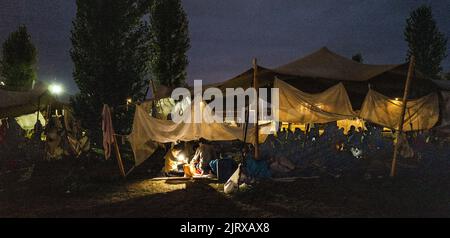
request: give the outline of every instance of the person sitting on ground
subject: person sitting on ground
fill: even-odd
[[[164,172],[165,176],[169,177],[176,176],[183,176],[184,174],[183,165],[186,164],[185,158],[183,158],[182,154],[183,148],[183,144],[181,143],[177,143],[179,144],[172,144],[171,148],[169,149],[164,158],[165,160]]]
[[[316,124],[315,126],[310,128],[310,132],[308,140],[310,141],[312,145],[316,145],[320,135],[318,126]]]
[[[294,134],[290,127],[287,129],[287,133],[286,138],[287,142],[291,143],[294,139]]]
[[[218,159],[218,157],[215,150],[213,146],[206,143],[206,140],[202,139],[199,141],[199,145],[196,150],[195,154],[190,163],[196,168],[196,174],[201,175],[207,175],[211,174],[211,170],[210,163],[213,159],[214,160]]]
[[[58,129],[55,124],[53,120],[50,120],[45,129],[46,135],[46,151],[47,153],[44,160],[49,161],[61,160],[64,154],[64,150],[62,148],[62,138],[58,131]]]
[[[277,139],[273,136],[275,135],[270,134],[264,142],[260,146],[260,151],[263,158],[270,157],[274,152],[276,148],[275,144],[276,140]]]
[[[349,131],[347,133],[347,143],[349,147],[354,146],[356,143],[357,139],[356,136],[357,138],[356,132],[357,134],[355,126],[351,125]]]
[[[304,141],[305,137],[305,135],[304,130],[303,132],[300,128],[296,128],[294,131],[294,138],[298,143],[299,141],[299,143]]]
[[[37,141],[40,141],[41,139],[41,135],[43,131],[43,126],[41,122],[39,121],[41,120],[37,120],[36,124],[34,126],[34,130],[33,139]]]
[[[341,151],[345,150],[344,149],[344,147],[346,140],[344,130],[344,128],[339,128],[336,133],[335,136],[335,138],[336,150]]]

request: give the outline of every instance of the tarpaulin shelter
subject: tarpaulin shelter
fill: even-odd
[[[48,104],[54,100],[47,88],[43,83],[37,83],[33,89],[28,91],[12,91],[0,89],[0,118],[11,117],[16,117],[24,115],[33,113],[39,110],[43,110]]]
[[[392,99],[373,90],[369,90],[358,116],[363,119],[391,129],[397,129],[403,105],[402,101],[398,99]],[[437,93],[433,93],[415,100],[408,100],[406,104],[406,111],[403,126],[403,131],[421,130],[430,129],[439,121],[439,102]]]
[[[300,123],[324,123],[347,119],[351,119],[357,116],[353,110],[349,99],[342,82],[320,93],[315,94],[305,93],[286,83],[281,80],[276,79],[274,83],[274,87],[279,89],[279,102],[278,119],[283,122]]]
[[[274,87],[279,88],[279,120],[283,122],[302,123],[324,123],[343,120],[350,120],[356,118],[360,118],[391,129],[397,129],[403,103],[397,98],[390,98],[374,90],[370,89],[366,96],[360,111],[358,113],[354,112],[345,88],[342,83],[335,85],[321,93],[315,94],[309,94],[301,91],[281,80],[275,79]],[[439,102],[437,93],[433,93],[414,100],[408,100],[406,109],[406,113],[404,123],[404,131],[420,130],[431,129],[439,121]]]
[[[171,120],[163,120],[152,117],[146,109],[141,105],[136,105],[136,110],[133,122],[132,132],[128,137],[134,153],[135,161],[135,166],[139,165],[147,159],[158,147],[158,143],[164,143],[182,141],[191,141],[198,140],[202,138],[207,140],[216,141],[228,141],[239,140],[243,141],[244,137],[244,133],[243,128],[237,127],[231,127],[224,124],[215,122],[209,123],[207,121],[211,121],[211,115],[204,113],[207,106],[205,102],[200,102],[201,112],[205,121],[201,123],[187,122],[176,123]],[[247,137],[246,141],[250,143],[255,143],[254,137],[250,136],[254,134],[254,127],[250,127],[247,132]],[[267,134],[260,133],[259,142],[265,141]],[[192,120],[194,117],[193,102],[190,112]],[[260,127],[260,130],[264,130],[264,127]]]
[[[150,112],[153,116],[153,117],[164,120],[170,119],[170,115],[172,111],[184,111],[191,107],[191,99],[187,97],[182,99],[181,101],[177,102],[173,99],[169,97],[164,97],[166,98],[155,99],[145,100],[147,101],[141,103],[140,105],[145,111]]]
[[[22,129],[27,131],[30,130],[34,129],[34,127],[38,119],[40,119],[39,120],[43,127],[44,126],[46,125],[46,121],[44,117],[41,112],[40,112],[37,112],[33,113],[20,116],[15,118],[17,122]],[[38,113],[39,113],[39,117],[38,114]]]
[[[446,136],[450,135],[450,82],[447,80],[433,80],[433,81],[437,86],[439,90],[439,94],[440,116],[439,120],[435,127],[436,131],[441,134]]]
[[[391,101],[403,94],[409,64],[381,65],[374,65],[362,64],[346,58],[332,52],[326,48],[321,49],[307,56],[273,69],[257,66],[258,87],[278,88],[280,93],[278,117],[279,121],[297,123],[321,123],[358,118],[362,118],[394,129],[398,120],[401,106]],[[203,138],[209,140],[240,140],[244,137],[243,128],[235,128],[216,123],[183,123],[177,124],[171,121],[152,118],[144,108],[138,104],[133,124],[133,130],[129,138],[134,152],[137,166],[154,152],[158,143],[174,142],[180,140],[188,141]],[[439,117],[439,108],[436,93],[436,85],[424,77],[417,72],[411,86],[406,123],[405,130],[430,129],[436,122]],[[204,90],[210,87],[218,87],[223,93],[228,88],[240,88],[247,89],[253,85],[254,70],[250,69],[233,78],[223,82],[204,86]],[[254,129],[250,127],[247,138],[250,143],[253,137]]]
[[[401,64],[379,65],[363,64],[341,56],[331,51],[328,48],[324,47],[306,56],[281,66],[271,69],[258,66],[258,79],[259,87],[272,87],[276,76],[277,77],[298,89],[307,93],[319,93],[341,82],[347,91],[354,110],[359,110],[370,88],[382,93],[391,98],[402,97],[408,69],[408,63]],[[427,95],[432,92],[436,91],[436,85],[428,79],[417,73],[415,79],[412,81],[409,99],[418,98]],[[253,78],[253,69],[250,69],[235,77],[218,84],[209,85],[225,90],[225,88],[235,88],[239,87],[246,88],[251,86]]]

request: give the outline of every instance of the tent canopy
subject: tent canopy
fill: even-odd
[[[33,90],[25,91],[11,91],[0,89],[0,118],[11,117],[17,117],[23,115],[34,113],[38,110],[43,110],[49,102],[54,100],[44,83],[37,83]]]
[[[450,91],[450,81],[448,80],[432,80],[433,83],[436,84],[437,87],[441,90],[446,91]]]
[[[369,90],[360,112],[359,117],[371,122],[393,129],[397,129],[403,105],[402,101],[390,98],[387,97],[373,90]],[[415,100],[408,100],[406,105],[405,120],[404,118],[403,130],[407,131],[431,129],[439,121],[439,102],[437,93],[433,93]]]
[[[328,48],[324,47],[311,54],[287,64],[281,66],[274,69],[278,73],[302,77],[319,78],[346,81],[367,81],[381,74],[401,66],[403,64],[385,65],[372,65],[359,63],[341,56],[331,51]]]
[[[367,95],[360,113],[354,112],[344,86],[340,83],[318,94],[310,94],[301,91],[279,79],[275,79],[274,86],[279,89],[279,109],[274,112],[278,114],[278,120],[283,122],[302,123],[323,123],[361,118],[393,129],[397,128],[398,119],[400,116],[402,105],[400,101],[393,99],[371,90]],[[201,138],[213,141],[219,141],[244,140],[245,134],[242,127],[234,127],[221,123],[214,122],[211,108],[203,100],[199,106],[203,122],[197,123],[190,121],[176,123],[170,120],[164,120],[151,117],[146,104],[137,105],[132,130],[129,138],[134,154],[136,166],[146,160],[158,147],[158,143],[197,140]],[[415,100],[409,100],[407,104],[407,114],[404,127],[405,131],[414,130],[429,129],[435,125],[439,118],[439,110],[438,97],[436,92]],[[260,127],[259,143],[264,142],[268,134],[274,133],[273,122]],[[184,106],[182,117],[191,115],[191,121],[195,116],[194,102]],[[248,142],[255,144],[254,127],[250,127],[246,137]],[[170,107],[176,109],[176,105]]]
[[[359,113],[354,112],[344,86],[340,83],[318,94],[311,94],[305,93],[282,81],[283,80],[275,79],[275,87],[279,88],[280,97],[279,100],[279,120],[283,122],[304,123],[325,123],[335,121],[359,118],[393,129],[397,129],[403,103],[399,100],[394,98],[390,98],[373,90],[369,90]],[[439,121],[439,102],[437,93],[433,93],[414,100],[408,100],[404,124],[404,131],[431,129]]]
[[[132,131],[128,138],[134,153],[135,161],[136,166],[140,164],[153,154],[158,147],[158,143],[164,143],[182,141],[192,141],[201,139],[201,138],[212,141],[223,141],[244,140],[244,131],[242,127],[232,127],[222,123],[212,122],[213,114],[207,113],[212,111],[206,108],[209,106],[204,102],[200,102],[201,113],[203,117],[204,122],[200,123],[188,122],[184,122],[176,123],[171,120],[163,120],[152,117],[145,109],[145,105],[136,105],[136,110],[133,122]],[[255,140],[254,136],[255,127],[249,127],[247,133],[246,142],[254,144]],[[190,112],[182,115],[185,116],[191,116],[191,120],[194,120],[194,103],[190,103]],[[260,133],[259,142],[264,142],[267,137],[267,133]],[[264,130],[267,131],[270,125],[260,127],[260,132]],[[210,121],[210,123],[205,122]]]
[[[274,87],[279,89],[279,108],[278,112],[279,120],[283,122],[304,123],[324,123],[341,120],[354,118],[358,115],[353,111],[351,104],[344,86],[340,83],[328,89],[321,93],[315,94],[311,94],[303,92],[288,84],[279,79],[275,79]]]
[[[298,89],[307,93],[319,93],[341,82],[345,87],[348,93],[352,105],[355,110],[360,109],[363,101],[370,88],[378,91],[389,97],[402,97],[408,69],[408,63],[387,65],[372,65],[359,63],[339,55],[331,51],[328,48],[324,47],[317,51],[304,57],[278,67],[270,69],[258,66],[258,79],[259,87],[272,87],[276,76]],[[223,92],[227,88],[236,88],[241,87],[245,89],[252,85],[253,79],[253,67],[235,77],[220,83],[213,84],[205,86],[204,88],[213,87],[219,87]],[[432,81],[424,77],[417,71],[415,77],[411,84],[410,99],[418,98],[429,94],[436,91],[437,87]]]

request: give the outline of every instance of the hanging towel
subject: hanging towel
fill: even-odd
[[[104,104],[102,114],[102,123],[103,141],[103,145],[105,157],[106,160],[110,158],[111,154],[111,145],[115,142],[113,124],[112,125],[111,113],[110,109],[108,105]]]

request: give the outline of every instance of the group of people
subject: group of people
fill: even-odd
[[[55,160],[60,160],[65,155],[73,154],[78,155],[83,151],[87,151],[89,145],[89,141],[86,136],[82,136],[80,126],[75,125],[71,128],[66,128],[64,117],[53,117],[48,120],[46,126],[42,125],[41,121],[37,120],[32,130],[28,132],[22,129],[15,119],[16,118],[9,118],[1,119],[0,128],[0,154],[15,153],[19,153],[22,151],[21,147],[36,147],[37,150],[45,151],[45,153],[42,157],[46,160],[50,161]],[[20,158],[24,156],[15,155],[13,156],[3,156],[6,157],[13,157]],[[26,135],[31,135],[28,139]],[[26,154],[36,154],[36,152]],[[36,146],[30,146],[31,144]]]
[[[282,129],[275,135],[269,135],[265,143],[260,146],[261,154],[266,157],[273,176],[287,176],[317,170],[333,174],[342,173],[347,170],[370,171],[375,166],[380,170],[388,173],[394,147],[395,131],[390,130],[383,132],[383,127],[366,122],[364,128],[352,126],[346,131],[335,123],[329,123],[314,127],[307,132],[297,128],[293,130],[287,129]],[[433,130],[406,132],[399,137],[399,147],[400,163],[419,164],[425,160],[432,160],[445,154],[444,150],[450,151],[442,147],[444,139],[436,135]],[[438,155],[435,151],[440,151]]]
[[[222,149],[217,144],[213,144],[201,138],[199,141],[187,142],[180,142],[175,144],[171,144],[170,148],[164,156],[165,163],[163,171],[166,176],[181,176],[190,177],[207,176],[205,177],[217,176],[218,172],[218,163],[220,158],[222,161],[226,161],[230,163],[235,163],[235,161],[221,153]]]
[[[388,139],[382,136],[382,128],[375,125],[367,125],[366,128],[351,126],[348,131],[338,127],[336,123],[328,123],[310,128],[308,131],[304,131],[299,128],[292,130],[288,128],[283,128],[275,135],[269,135],[265,142],[260,146],[261,154],[267,160],[273,175],[278,176],[294,175],[295,173],[304,172],[311,168],[323,168],[344,170],[346,167],[351,166],[350,162],[368,157],[372,153],[384,150],[389,146]]]
[[[328,123],[315,126],[306,131],[299,128],[292,129],[284,127],[275,134],[268,135],[264,143],[259,145],[259,157],[254,159],[254,149],[251,145],[243,147],[243,151],[239,151],[239,160],[224,148],[206,141],[181,143],[173,146],[166,155],[166,163],[165,170],[166,174],[171,174],[189,176],[215,174],[218,160],[222,158],[232,158],[238,163],[242,163],[246,172],[253,177],[285,177],[310,174],[318,171],[333,174],[340,174],[353,169],[370,171],[370,167],[379,167],[381,171],[388,172],[388,167],[394,146],[394,131],[383,132],[383,127],[366,122],[364,127],[349,126],[348,130],[338,127],[336,123]],[[419,161],[433,156],[433,151],[439,143],[439,138],[429,131],[418,131],[405,133],[400,139],[399,153],[401,158],[409,158],[405,161]]]

